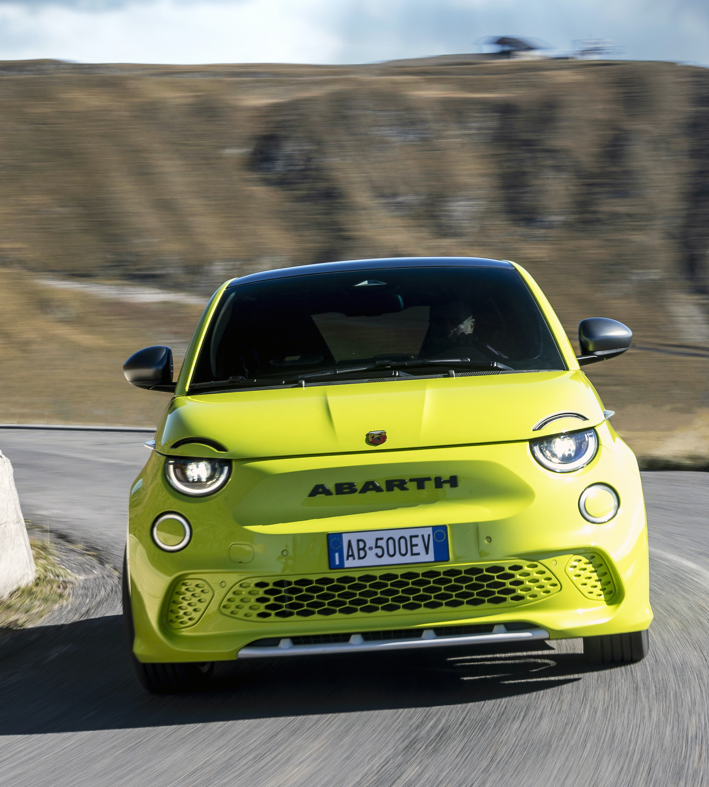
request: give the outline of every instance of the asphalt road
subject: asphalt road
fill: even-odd
[[[416,785],[516,785],[520,787],[652,785],[694,787],[709,785],[709,481],[701,473],[646,473],[644,480],[651,532],[653,622],[650,656],[638,666],[592,669],[581,660],[578,640],[517,652],[454,649],[418,653],[252,662],[218,666],[213,690],[199,695],[158,698],[142,693],[129,672],[117,613],[46,629],[46,639],[0,662],[0,783],[4,786],[163,785],[349,787]],[[141,434],[0,431],[0,449],[12,460],[25,516],[91,546],[115,567],[122,553],[128,488],[147,455]]]

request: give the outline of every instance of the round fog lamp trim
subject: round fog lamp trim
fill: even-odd
[[[597,483],[586,488],[582,493],[579,499],[579,510],[584,519],[594,524],[603,524],[615,517],[619,509],[620,501],[617,493],[613,488],[606,484]],[[603,493],[603,497],[609,497],[608,504],[608,509],[606,513],[596,516],[588,510],[587,504],[591,505],[594,497],[598,492]]]
[[[191,527],[187,519],[180,514],[172,513],[166,513],[157,518],[152,527],[152,537],[154,542],[161,550],[169,552],[176,552],[185,548],[190,542],[192,535]],[[175,522],[180,525],[183,531],[183,537],[176,543],[166,543],[160,539],[160,525],[169,521]],[[165,533],[163,537],[173,535]],[[179,538],[179,536],[173,536],[173,538]]]

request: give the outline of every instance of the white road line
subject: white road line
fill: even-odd
[[[45,448],[37,448],[24,450],[33,450],[43,455],[58,456],[58,457],[81,460],[82,461],[131,466],[139,470],[140,462],[135,461],[116,459],[105,457],[95,456],[57,450],[49,450]]]
[[[51,424],[0,424],[0,429],[29,430],[46,430],[69,431],[124,432],[155,433],[156,429],[151,427],[111,426],[75,425]]]
[[[700,583],[709,585],[709,571],[701,566],[677,555],[652,547],[648,550],[655,556],[677,564],[690,569],[695,572],[694,576],[689,575]],[[695,575],[700,574],[704,579],[704,582]]]

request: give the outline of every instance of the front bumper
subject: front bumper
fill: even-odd
[[[262,639],[279,642],[300,637],[337,636],[347,639],[369,632],[396,631],[395,641],[424,642],[418,634],[402,637],[401,631],[421,632],[462,626],[506,626],[505,633],[542,630],[550,639],[623,633],[646,629],[650,624],[647,537],[642,489],[632,454],[605,424],[598,428],[602,449],[590,465],[565,477],[546,472],[529,455],[527,443],[368,454],[368,472],[385,478],[416,474],[412,468],[434,467],[425,474],[458,474],[461,480],[458,489],[445,488],[416,502],[355,511],[305,508],[288,507],[289,517],[273,515],[282,503],[262,498],[264,514],[260,525],[254,498],[261,482],[272,491],[283,475],[283,496],[297,475],[311,472],[309,464],[328,462],[334,479],[354,477],[353,456],[276,461],[265,472],[262,461],[235,468],[234,478],[244,477],[248,494],[230,498],[229,487],[211,499],[187,499],[169,490],[163,482],[161,458],[153,454],[132,494],[128,546],[136,657],[145,662],[232,660]],[[326,532],[447,524],[451,551],[450,562],[334,572],[328,568]],[[148,535],[155,517],[167,510],[181,511],[192,523],[194,540],[182,553],[160,552]],[[578,514],[578,498],[591,483],[608,483],[618,491],[622,506],[614,519],[604,525],[591,525]],[[320,643],[352,648],[343,642]]]

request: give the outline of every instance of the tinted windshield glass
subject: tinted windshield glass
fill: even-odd
[[[540,370],[565,369],[562,358],[543,316],[525,283],[514,269],[486,267],[446,268],[437,267],[325,273],[233,285],[224,292],[205,339],[191,384],[240,378],[281,378],[388,361],[406,364],[408,374],[427,373],[414,362],[465,358],[485,365],[493,361],[515,370]]]

